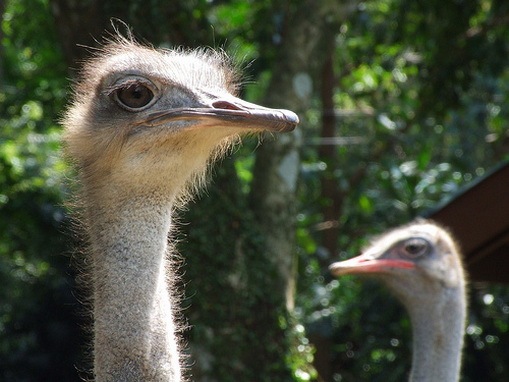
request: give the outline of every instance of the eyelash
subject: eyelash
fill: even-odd
[[[146,87],[151,90],[154,94],[156,93],[154,90],[154,86],[152,83],[138,79],[131,79],[129,80],[113,84],[105,90],[103,94],[107,96],[111,96],[115,93],[120,90],[129,88],[130,86],[137,85],[141,85]]]

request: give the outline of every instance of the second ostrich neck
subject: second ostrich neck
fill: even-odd
[[[179,360],[175,358],[176,350],[174,310],[166,279],[169,270],[166,257],[168,233],[170,229],[172,208],[172,198],[150,194],[116,200],[112,198],[99,198],[88,205],[92,206],[88,212],[89,219],[93,219],[93,227],[91,247],[93,259],[93,279],[94,319],[95,376],[98,381],[123,380],[178,381],[181,375],[174,375],[179,369]],[[119,374],[111,373],[112,364]]]
[[[411,375],[409,381],[414,382],[453,382],[458,380],[461,363],[461,349],[463,345],[463,336],[466,311],[463,297],[463,288],[448,289],[446,293],[441,295],[441,299],[428,300],[424,302],[416,301],[406,305],[410,315],[413,331],[413,355]]]

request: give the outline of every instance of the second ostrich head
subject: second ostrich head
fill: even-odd
[[[434,224],[427,222],[422,222],[398,228],[374,240],[360,256],[345,261],[333,263],[330,267],[332,273],[337,276],[344,274],[369,274],[381,279],[402,302],[405,306],[414,305],[420,300],[437,298],[442,295],[441,291],[464,289],[464,272],[460,255],[457,246],[447,231]]]

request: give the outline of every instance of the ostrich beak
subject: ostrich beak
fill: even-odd
[[[143,122],[144,125],[153,126],[159,125],[170,121],[181,120],[187,120],[192,122],[191,126],[196,127],[218,126],[233,127],[249,130],[265,130],[277,132],[283,132],[292,131],[299,122],[299,118],[294,112],[283,109],[273,109],[260,106],[256,104],[250,103],[236,97],[229,96],[215,99],[203,107],[191,108],[177,108],[151,113]]]
[[[329,269],[334,276],[338,276],[346,274],[361,274],[368,273],[366,274],[386,273],[395,268],[404,269],[411,269],[415,268],[415,264],[409,261],[397,259],[374,258],[371,254],[367,253],[344,261],[336,262],[330,265]]]

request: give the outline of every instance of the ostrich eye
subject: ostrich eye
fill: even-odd
[[[124,87],[117,89],[114,94],[115,100],[123,107],[127,109],[132,111],[136,111],[148,105],[152,101],[154,97],[154,93],[148,87],[144,85],[139,83],[131,84]]]
[[[429,243],[427,240],[420,238],[415,238],[409,240],[404,243],[403,248],[404,254],[408,257],[416,258],[426,254],[429,248]]]

